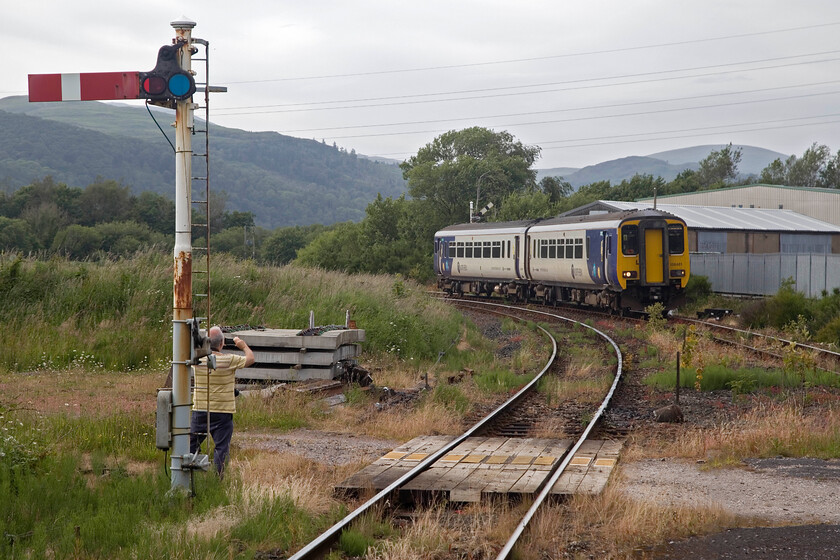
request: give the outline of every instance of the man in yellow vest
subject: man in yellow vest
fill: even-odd
[[[245,342],[238,337],[234,337],[233,341],[237,348],[244,352],[244,356],[221,352],[224,342],[224,336],[220,327],[214,326],[209,330],[210,347],[216,362],[216,369],[210,369],[208,377],[207,358],[201,358],[200,364],[194,367],[194,386],[190,444],[190,452],[195,454],[206,437],[208,429],[208,410],[209,412],[209,432],[215,445],[214,465],[220,478],[223,474],[233,432],[233,415],[236,411],[235,400],[235,371],[251,365],[256,361],[253,352]]]

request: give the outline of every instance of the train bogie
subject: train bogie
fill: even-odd
[[[463,224],[444,228],[435,235],[435,269],[440,287],[451,293],[497,294],[521,300],[534,300],[546,303],[570,302],[618,310],[626,308],[638,309],[658,301],[674,306],[683,293],[689,274],[689,259],[685,223],[675,216],[654,210],[644,210],[594,216],[489,224]]]

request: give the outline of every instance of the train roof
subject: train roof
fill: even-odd
[[[639,210],[634,209],[623,211],[576,216],[559,216],[550,218],[501,222],[471,223],[456,224],[443,228],[437,232],[436,236],[451,234],[464,234],[472,231],[485,234],[519,229],[524,230],[530,227],[540,228],[544,226],[579,223],[619,222],[627,219],[645,217],[659,217],[675,219],[681,219],[673,214],[655,209],[647,209]]]

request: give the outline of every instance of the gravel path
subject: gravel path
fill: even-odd
[[[702,469],[702,464],[671,459],[663,460],[644,460],[621,464],[622,486],[627,494],[636,498],[654,499],[658,504],[683,505],[716,504],[736,515],[760,518],[770,523],[840,523],[840,460],[796,459],[771,459],[749,460],[745,468]]]

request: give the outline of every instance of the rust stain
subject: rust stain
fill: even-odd
[[[191,264],[192,256],[190,252],[180,251],[175,260],[173,289],[174,291],[174,308],[179,309],[192,308],[192,279]]]

